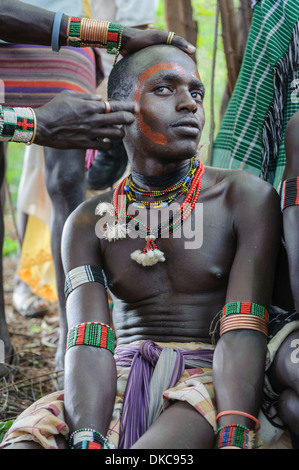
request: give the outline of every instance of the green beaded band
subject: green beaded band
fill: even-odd
[[[224,317],[233,314],[247,314],[257,316],[263,319],[267,322],[268,322],[268,312],[266,308],[258,304],[250,302],[230,302],[232,303],[228,303],[223,307],[221,316]]]
[[[110,22],[108,27],[107,38],[107,53],[114,54],[117,52],[119,44],[119,39],[121,27],[121,25],[117,23]]]
[[[81,47],[81,28],[82,18],[71,17],[69,18],[68,33],[68,41],[67,45],[73,47]]]
[[[103,323],[97,322],[86,322],[75,326],[69,330],[67,337],[67,344],[66,349],[69,350],[72,346],[83,345],[92,346],[106,349],[113,353],[114,353],[114,333],[111,327]]]
[[[228,425],[218,428],[216,432],[215,447],[217,449],[219,449],[230,446],[238,447],[241,449],[252,449],[254,446],[254,431],[252,431],[248,428],[242,425],[238,424],[231,424],[233,425]]]

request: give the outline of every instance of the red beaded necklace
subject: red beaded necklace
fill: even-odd
[[[131,254],[131,258],[144,266],[153,265],[160,261],[161,262],[165,261],[164,253],[158,250],[155,240],[164,232],[167,230],[171,233],[179,227],[187,218],[192,212],[198,199],[201,190],[202,182],[202,178],[205,169],[204,164],[200,161],[198,161],[198,167],[190,184],[190,188],[172,221],[163,226],[159,225],[156,229],[152,230],[148,227],[144,226],[146,232],[145,241],[146,239],[146,244],[143,250],[137,250]],[[128,218],[133,220],[134,216],[127,214],[127,201],[125,188],[127,177],[125,177],[115,189],[113,197],[113,203],[116,215],[116,220],[115,225],[117,225],[121,219],[127,220]],[[152,234],[157,231],[156,235]]]

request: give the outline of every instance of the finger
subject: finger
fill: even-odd
[[[172,40],[171,44],[174,46],[179,48],[185,52],[189,54],[194,54],[196,51],[196,47],[187,41],[183,38],[175,35]]]
[[[100,112],[104,114],[109,114],[114,113],[120,111],[126,111],[131,113],[135,113],[136,111],[136,104],[132,102],[125,102],[113,100],[108,100],[104,101],[101,101],[100,106]]]
[[[101,114],[97,115],[97,120],[96,118],[97,126],[103,127],[102,126],[124,125],[128,125],[132,124],[135,120],[135,116],[133,114],[126,111],[117,111],[117,112],[106,114]]]
[[[108,127],[106,128],[98,128],[96,132],[97,138],[120,139],[121,139],[124,137],[125,133],[123,128],[119,127]]]
[[[96,141],[96,143],[93,143],[91,148],[95,148],[99,150],[109,150],[111,149],[113,144],[112,143],[109,139],[103,138],[105,139],[99,138],[97,138]]]

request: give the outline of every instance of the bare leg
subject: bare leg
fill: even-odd
[[[56,369],[60,370],[64,369],[64,359],[67,329],[64,290],[64,274],[61,256],[61,238],[64,225],[67,218],[71,213],[85,198],[85,151],[81,150],[62,150],[52,149],[45,147],[45,164],[46,186],[53,205],[53,216],[51,230],[51,246],[56,276],[59,314],[60,320],[60,338],[56,358]]]
[[[132,447],[132,449],[209,449],[213,448],[214,440],[214,431],[210,425],[198,411],[186,402],[176,402],[168,408],[162,414],[152,425],[149,429]]]
[[[9,334],[5,316],[5,305],[4,301],[3,280],[3,253],[4,229],[4,225],[3,206],[1,200],[0,207],[0,281],[1,285],[0,292],[0,339],[4,342],[5,350],[5,361],[9,363],[13,354],[13,349]],[[0,142],[0,187],[1,189],[4,181],[5,173],[5,146]],[[0,362],[0,377],[8,372],[7,368],[2,364]]]
[[[273,389],[280,395],[278,401],[277,406],[278,412],[280,417],[287,426],[292,436],[293,445],[299,448],[299,375],[298,371],[299,351],[299,331],[295,331],[286,338],[276,355],[273,363],[269,371],[269,376]]]

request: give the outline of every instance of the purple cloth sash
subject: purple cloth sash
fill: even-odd
[[[119,445],[119,449],[129,449],[145,432],[160,413],[162,408],[162,393],[176,384],[182,375],[186,367],[190,368],[203,367],[200,362],[210,363],[209,367],[212,367],[213,354],[214,351],[209,349],[179,350],[178,348],[162,347],[157,345],[152,341],[145,341],[140,343],[132,345],[123,345],[117,348],[115,352],[115,358],[117,366],[127,367],[131,367],[125,392],[120,428]]]

